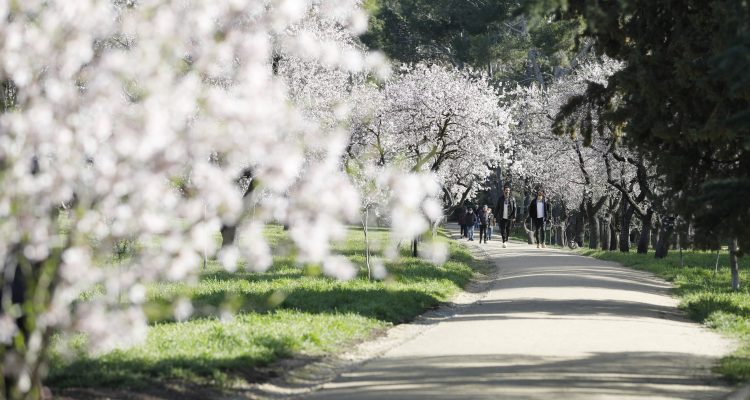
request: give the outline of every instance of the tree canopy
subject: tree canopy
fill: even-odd
[[[581,21],[575,19],[555,21],[542,24],[530,24],[525,17],[519,15],[521,4],[517,1],[505,0],[472,1],[448,0],[368,0],[365,5],[371,13],[369,30],[362,38],[364,43],[372,48],[382,50],[393,59],[404,62],[414,62],[427,59],[445,61],[461,66],[467,64],[484,69],[495,78],[522,81],[534,76],[534,63],[538,66],[543,79],[548,80],[562,69],[569,67],[577,49],[576,36],[582,29]]]
[[[745,251],[750,247],[750,209],[746,202],[750,194],[750,79],[746,72],[750,67],[750,6],[747,2],[728,0],[710,2],[666,0],[598,2],[552,0],[536,2],[526,9],[531,12],[555,8],[557,21],[585,21],[584,35],[594,38],[598,49],[609,56],[625,62],[626,67],[612,76],[607,87],[591,84],[587,93],[572,100],[556,120],[559,129],[591,135],[584,119],[575,119],[575,111],[586,106],[604,120],[614,134],[643,154],[665,179],[669,196],[674,199],[673,209],[695,224],[697,241],[704,245],[716,246],[717,239],[736,237]]]

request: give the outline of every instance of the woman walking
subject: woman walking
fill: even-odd
[[[480,244],[484,239],[484,243],[488,242],[487,241],[487,237],[488,215],[488,208],[485,204],[478,213],[479,222],[480,226]]]
[[[487,236],[488,240],[492,240],[492,236],[493,228],[495,224],[495,217],[491,208],[488,208],[488,217]]]

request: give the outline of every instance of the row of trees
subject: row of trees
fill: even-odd
[[[4,398],[39,398],[52,334],[86,333],[91,350],[103,351],[144,338],[148,325],[142,309],[148,284],[166,280],[195,281],[204,257],[217,256],[228,270],[236,269],[241,258],[252,271],[270,267],[273,254],[262,233],[266,223],[284,223],[296,246],[299,263],[319,263],[325,273],[345,280],[358,272],[345,258],[332,253],[328,244],[345,236],[347,224],[360,220],[366,225],[371,212],[390,220],[393,242],[385,255],[393,255],[396,244],[417,238],[442,219],[441,196],[449,200],[447,210],[472,194],[509,153],[510,111],[497,103],[500,92],[489,83],[486,74],[420,63],[403,65],[394,74],[381,54],[367,51],[356,37],[364,32],[367,18],[356,0],[285,0],[212,2],[95,0],[86,2],[46,1],[0,2],[0,79],[3,91],[0,119],[0,225],[1,299],[0,333]],[[428,241],[421,252],[438,261],[445,258],[446,249]],[[112,261],[113,250],[131,242],[126,257]],[[373,274],[382,275],[382,262],[375,260]],[[218,230],[222,236],[221,246],[212,237]],[[179,299],[181,310],[191,308]]]
[[[656,1],[644,6],[627,2],[590,6],[585,1],[531,2],[524,17],[517,2],[497,0],[469,3],[452,1],[368,0],[373,29],[365,33],[368,17],[355,0],[280,0],[216,2],[90,0],[80,2],[48,1],[0,2],[0,74],[2,109],[0,113],[0,260],[3,265],[0,289],[3,393],[6,398],[38,398],[52,333],[84,332],[98,351],[143,337],[147,327],[142,309],[147,285],[160,280],[195,280],[203,257],[216,255],[232,271],[242,257],[253,270],[268,268],[273,258],[262,232],[267,222],[285,223],[302,263],[319,263],[326,273],[346,280],[358,273],[350,263],[330,251],[329,243],[346,235],[346,224],[360,220],[366,227],[373,212],[391,221],[393,242],[385,253],[393,256],[396,244],[416,238],[483,188],[497,186],[501,172],[523,186],[527,196],[541,183],[555,199],[558,234],[581,243],[587,225],[590,245],[629,250],[632,221],[637,220],[639,252],[657,240],[657,255],[664,256],[673,231],[684,232],[680,241],[713,248],[727,241],[734,258],[750,245],[748,195],[748,85],[741,72],[746,64],[748,6],[727,0],[698,13],[698,4]],[[119,263],[111,263],[112,250],[125,240],[137,243]],[[405,63],[392,73],[382,54],[364,49],[363,42]],[[424,254],[439,260],[446,250],[427,242]],[[382,274],[382,262],[375,260],[373,274]],[[221,247],[212,238],[216,231],[223,233]],[[592,48],[607,56],[591,56]],[[82,301],[81,293],[97,293]]]
[[[743,204],[750,193],[750,122],[747,112],[750,102],[750,81],[744,78],[748,65],[748,32],[750,28],[750,6],[746,3],[729,0],[712,2],[709,6],[701,2],[660,0],[646,3],[627,1],[591,4],[584,1],[557,1],[531,2],[530,13],[543,4],[546,20],[551,15],[558,21],[585,21],[584,35],[592,39],[601,53],[624,62],[624,66],[608,78],[606,84],[590,82],[583,93],[570,99],[555,118],[554,127],[559,132],[578,132],[587,140],[594,140],[597,130],[592,130],[590,121],[597,121],[605,138],[617,139],[630,151],[614,151],[608,170],[617,170],[615,161],[623,160],[636,169],[635,195],[625,196],[627,180],[621,181],[618,190],[623,196],[621,202],[625,215],[636,214],[644,220],[643,230],[647,231],[649,213],[658,214],[665,233],[678,230],[681,243],[703,248],[717,249],[722,245],[729,246],[734,288],[740,287],[736,258],[750,248],[750,208]],[[660,246],[658,255],[663,255],[664,248]]]
[[[371,12],[371,27],[362,39],[369,47],[382,50],[392,58],[403,62],[436,61],[460,67],[468,66],[485,71],[493,80],[518,82],[527,85],[531,82],[542,83],[565,72],[575,63],[576,45],[576,35],[583,30],[582,21],[570,20],[551,21],[543,24],[535,24],[528,18],[520,14],[522,4],[513,0],[489,0],[477,1],[449,0],[368,0],[364,4]]]
[[[514,180],[522,183],[522,189],[533,196],[533,187],[544,186],[554,204],[554,226],[559,244],[575,243],[579,246],[584,246],[584,234],[588,232],[588,247],[610,250],[630,251],[633,228],[637,226],[637,251],[645,254],[650,246],[657,249],[657,257],[664,257],[672,241],[673,217],[661,183],[653,168],[644,157],[623,145],[620,133],[611,131],[591,110],[597,105],[579,109],[569,117],[583,121],[574,129],[560,132],[560,126],[555,118],[571,100],[584,94],[591,83],[606,86],[608,78],[624,67],[623,63],[604,57],[591,57],[572,73],[555,80],[544,91],[537,86],[517,89],[517,127],[513,131],[521,145],[509,170]]]
[[[345,236],[346,224],[357,219],[358,192],[340,166],[348,136],[338,129],[346,115],[333,106],[348,104],[335,96],[320,104],[306,104],[306,93],[336,94],[351,74],[379,76],[386,69],[383,57],[357,47],[354,38],[365,30],[367,17],[354,1],[244,1],[222,2],[145,1],[133,2],[102,0],[78,2],[58,1],[0,2],[0,80],[3,88],[0,121],[0,221],[1,303],[2,379],[0,390],[2,398],[39,398],[52,334],[85,333],[93,350],[104,350],[145,337],[147,320],[142,310],[147,284],[164,280],[195,280],[203,257],[218,253],[213,234],[221,228],[226,240],[218,255],[228,269],[234,269],[241,255],[254,270],[266,269],[272,261],[262,226],[272,220],[288,224],[302,262],[319,262],[327,273],[343,278],[355,275],[355,267],[329,251],[329,241]],[[135,242],[127,257],[112,264],[113,249],[123,242]],[[294,83],[316,68],[322,73],[303,88]],[[426,194],[415,189],[414,195],[420,203]],[[395,182],[410,176],[395,175]],[[82,293],[96,293],[82,300]]]
[[[711,3],[658,1],[645,5],[630,1],[591,5],[584,1],[533,1],[522,4],[501,0],[474,2],[402,0],[368,0],[373,28],[363,38],[367,44],[401,60],[437,60],[461,67],[468,64],[485,70],[494,81],[536,87],[537,94],[516,94],[538,110],[546,126],[530,127],[524,106],[515,114],[523,121],[512,141],[538,141],[541,147],[558,145],[567,149],[567,157],[548,149],[560,158],[556,163],[540,157],[549,170],[516,174],[525,157],[521,153],[513,157],[515,168],[496,170],[490,182],[484,182],[495,195],[502,180],[511,178],[528,192],[538,183],[546,183],[549,192],[561,198],[557,213],[570,219],[568,236],[581,243],[584,224],[594,229],[594,241],[624,250],[630,249],[631,227],[637,227],[638,250],[643,252],[650,243],[664,257],[671,241],[680,243],[680,247],[717,248],[728,243],[733,255],[740,255],[749,246],[748,209],[742,203],[748,194],[748,84],[742,72],[747,65],[749,9],[745,3],[729,0]],[[594,51],[621,62],[619,69],[600,79],[582,79],[590,65],[581,65]],[[577,187],[572,192],[562,184]]]

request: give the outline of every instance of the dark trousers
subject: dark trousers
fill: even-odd
[[[545,223],[543,218],[532,218],[534,230],[535,239],[537,244],[544,243],[545,239]]]
[[[482,242],[482,240],[487,241],[487,225],[483,224],[480,224],[480,242]]]
[[[500,231],[502,238],[503,243],[507,242],[509,238],[509,233],[511,226],[512,225],[511,220],[501,218],[499,221],[499,225]]]
[[[467,232],[466,225],[464,224],[460,224],[460,235],[463,237],[467,237]]]

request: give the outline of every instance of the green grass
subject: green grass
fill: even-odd
[[[740,279],[743,284],[740,290],[734,292],[731,288],[731,279],[728,253],[724,250],[720,256],[718,273],[714,273],[716,253],[697,251],[684,251],[684,267],[681,268],[679,251],[671,251],[666,259],[656,260],[652,253],[644,254],[609,252],[599,250],[581,249],[578,253],[602,259],[618,262],[626,266],[651,272],[674,284],[674,292],[681,300],[680,307],[685,310],[690,318],[738,339],[740,344],[736,352],[722,359],[716,370],[733,381],[750,381],[750,270],[750,258],[740,258]]]
[[[369,280],[364,265],[363,232],[351,228],[347,240],[337,246],[337,252],[346,256],[360,267],[358,278],[345,282],[322,276],[314,266],[298,267],[290,255],[276,257],[272,269],[262,273],[239,271],[230,274],[212,260],[196,284],[163,283],[149,287],[146,311],[152,323],[146,342],[135,347],[98,356],[88,355],[79,350],[73,359],[54,354],[47,385],[58,388],[73,387],[102,387],[141,388],[157,385],[167,379],[219,386],[229,385],[238,380],[253,381],[265,379],[259,371],[280,358],[293,357],[313,357],[346,349],[354,342],[367,339],[388,326],[407,321],[447,300],[469,281],[479,265],[464,248],[450,241],[450,258],[444,265],[437,266],[418,258],[408,257],[405,250],[397,262],[387,264],[389,276],[381,281]],[[173,322],[171,300],[181,297],[190,298],[195,309],[192,320],[183,323]],[[270,227],[267,236],[276,249],[285,247],[286,235],[280,227]],[[375,230],[369,233],[374,244],[387,241],[388,231]],[[222,322],[218,317],[228,311],[237,316],[230,322]],[[72,344],[73,348],[84,348],[80,336]]]

